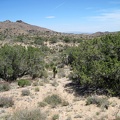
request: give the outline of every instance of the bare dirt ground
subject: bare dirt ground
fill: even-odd
[[[19,110],[26,109],[31,109],[37,107],[38,107],[38,102],[42,102],[44,99],[46,97],[53,94],[59,95],[60,97],[69,103],[67,106],[63,106],[59,105],[55,107],[51,107],[50,105],[47,105],[44,107],[39,108],[46,113],[47,117],[47,120],[52,120],[52,116],[53,116],[56,114],[60,115],[59,116],[58,120],[115,120],[116,116],[119,116],[120,114],[120,99],[115,97],[111,97],[108,99],[110,103],[109,108],[107,109],[103,109],[94,105],[86,105],[86,98],[81,96],[75,96],[74,92],[65,87],[66,85],[67,84],[71,82],[67,77],[69,73],[70,72],[68,67],[66,66],[64,69],[66,76],[61,78],[57,76],[55,77],[57,78],[52,78],[52,71],[49,71],[49,76],[47,81],[42,83],[40,82],[44,80],[39,79],[35,80],[41,83],[37,86],[33,86],[33,85],[25,87],[22,88],[17,85],[17,83],[11,83],[11,90],[10,90],[6,92],[2,92],[1,91],[0,96],[13,97],[14,103],[15,104],[11,107],[7,108],[0,108],[0,116],[3,116],[8,114],[12,114],[17,111]],[[26,89],[30,90],[30,95],[26,96],[22,96],[20,92],[24,89]],[[36,91],[35,90],[36,87],[40,89],[39,90],[38,92]]]

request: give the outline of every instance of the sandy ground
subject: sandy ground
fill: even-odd
[[[97,105],[90,105],[86,106],[86,98],[80,96],[76,96],[75,97],[74,92],[68,92],[66,87],[65,89],[65,85],[71,82],[67,77],[62,78],[58,78],[58,76],[57,75],[55,79],[50,78],[53,76],[51,75],[46,83],[44,83],[41,85],[37,86],[39,89],[39,91],[37,93],[35,90],[36,86],[31,86],[33,85],[27,87],[21,88],[18,85],[17,87],[17,83],[11,83],[12,89],[9,91],[5,92],[1,92],[0,95],[1,96],[13,97],[14,103],[15,104],[11,107],[7,108],[0,108],[0,116],[3,116],[7,114],[13,114],[15,111],[26,108],[31,109],[37,107],[38,107],[38,102],[42,102],[46,96],[47,97],[49,95],[56,94],[66,101],[68,101],[69,105],[65,106],[62,106],[60,105],[54,108],[48,105],[40,108],[42,111],[47,112],[47,120],[52,120],[52,116],[56,114],[60,115],[58,120],[105,120],[115,120],[116,115],[120,115],[120,99],[113,97],[109,98],[110,103],[111,103],[108,109],[100,109],[102,108],[95,106]],[[30,95],[28,96],[23,96],[22,97],[21,92],[23,89],[29,89],[30,91]],[[69,70],[66,66],[66,68],[64,68],[66,73],[65,72],[66,76],[69,74]],[[37,81],[41,82],[41,78]],[[54,85],[54,83],[57,83],[57,85]]]

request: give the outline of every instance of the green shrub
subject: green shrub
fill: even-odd
[[[17,111],[10,117],[10,120],[46,120],[46,117],[44,113],[41,113],[40,109],[36,108],[35,109],[29,110],[30,109],[25,109]]]
[[[93,97],[88,97],[86,103],[86,105],[95,104],[99,107],[105,108],[108,109],[109,105],[109,100],[108,102],[107,98],[103,98],[102,96],[102,98],[97,96],[91,96]]]
[[[65,37],[64,40],[65,43],[69,43],[73,41],[68,37]]]
[[[12,97],[6,97],[0,96],[0,107],[4,107],[9,108],[7,107],[12,107],[14,104]]]
[[[17,42],[24,42],[25,36],[23,35],[19,35],[19,37],[18,35],[14,41]]]
[[[53,107],[55,107],[63,102],[62,101],[62,100],[58,95],[54,94],[50,96],[49,96],[44,99],[45,102],[49,104]]]
[[[38,102],[38,106],[40,107],[44,107],[48,104],[45,102]]]
[[[34,42],[34,44],[41,45],[45,44],[44,43],[43,40],[39,39],[36,39]]]
[[[49,69],[50,67],[49,63],[46,63],[45,66],[46,69]]]
[[[27,86],[31,85],[31,82],[28,80],[22,79],[18,81],[18,85],[21,87]]]
[[[90,87],[98,89],[98,88],[103,89],[109,94],[113,96],[117,95],[118,97],[120,94],[119,88],[120,84],[120,34],[116,34],[114,35],[107,35],[100,38],[98,38],[90,40],[86,40],[82,41],[78,47],[73,47],[69,49],[66,50],[67,55],[68,53],[68,59],[67,57],[68,62],[71,66],[73,69],[74,77],[71,78],[73,78],[73,82],[75,82],[81,86],[90,88]]]
[[[57,38],[55,37],[51,37],[50,40],[51,45],[52,44],[57,43]]]
[[[42,50],[42,49],[32,47],[28,46],[26,50],[26,48],[19,45],[14,46],[10,46],[6,44],[4,46],[0,47],[0,77],[1,78],[4,80],[8,81],[12,81],[17,80],[18,77],[21,77],[25,75],[31,75],[31,76],[35,74],[39,75],[40,72],[43,68],[44,70],[44,55],[45,55],[43,51]]]
[[[59,119],[59,115],[57,114],[55,114],[52,118],[52,120],[58,120]]]
[[[7,82],[3,83],[0,83],[0,91],[6,91],[10,90],[10,86],[9,83],[5,83]]]
[[[22,96],[26,96],[30,95],[30,90],[27,89],[23,89],[22,92]]]
[[[31,75],[32,79],[38,78],[40,75],[39,73],[32,73]]]

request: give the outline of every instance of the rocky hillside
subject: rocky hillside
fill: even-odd
[[[53,31],[48,29],[32,25],[29,24],[24,22],[21,20],[17,20],[16,22],[12,22],[8,20],[7,20],[3,22],[0,22],[0,34],[9,35],[13,36],[14,35],[21,35],[21,34],[25,35],[30,34],[28,35],[33,35],[48,34],[52,34],[57,33]]]

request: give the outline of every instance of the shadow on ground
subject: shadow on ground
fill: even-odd
[[[74,93],[75,96],[82,96],[86,97],[92,95],[97,95],[95,94],[100,95],[108,95],[108,93],[105,89],[92,87],[80,86],[79,84],[75,83],[71,83],[73,82],[66,84],[65,87],[66,91],[70,93]]]

